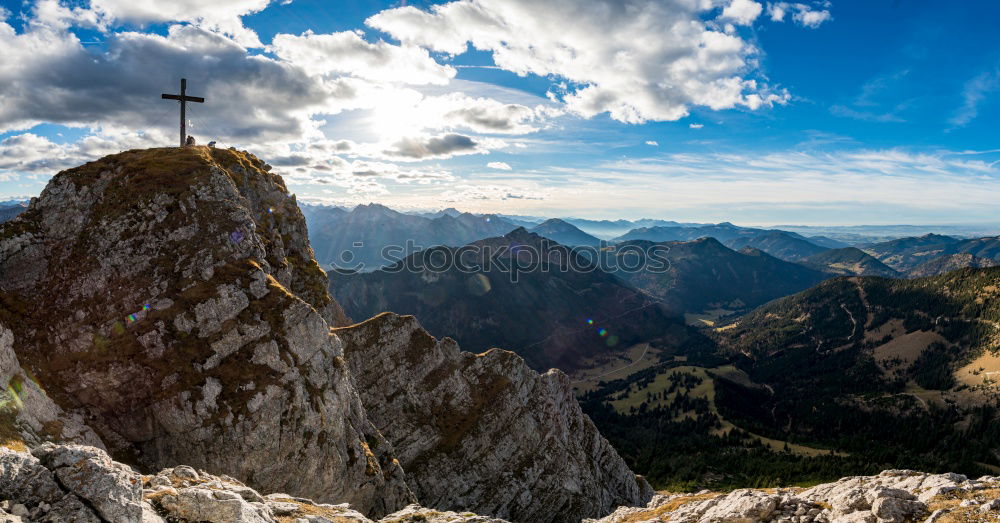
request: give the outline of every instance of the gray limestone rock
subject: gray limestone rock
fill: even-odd
[[[541,375],[528,367],[516,353],[495,349],[482,354],[463,353],[452,339],[435,340],[411,317],[386,313],[357,325],[333,331],[345,343],[345,355],[372,421],[391,442],[421,505],[444,510],[464,510],[521,522],[573,522],[606,514],[619,505],[647,503],[652,493],[645,481],[633,473],[579,407],[566,375],[555,369]]]

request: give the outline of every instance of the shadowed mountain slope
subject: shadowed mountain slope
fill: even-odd
[[[572,247],[579,246],[600,246],[601,240],[583,231],[571,224],[559,219],[550,219],[534,227],[529,229],[529,231],[549,239],[563,245]]]
[[[668,263],[665,271],[641,270],[621,270],[614,273],[630,284],[663,301],[669,309],[682,312],[699,313],[714,309],[723,309],[732,312],[746,310],[771,300],[801,291],[827,278],[826,274],[800,265],[780,260],[758,250],[747,248],[738,252],[726,247],[712,237],[688,242],[665,242],[656,244],[642,241],[624,242],[616,246],[616,265],[651,267],[647,262],[636,259],[655,249]]]
[[[399,264],[372,273],[331,275],[331,290],[352,317],[362,318],[386,311],[416,315],[433,335],[454,337],[466,350],[479,351],[500,347],[517,352],[536,370],[552,368],[574,369],[585,359],[621,349],[638,342],[649,341],[684,330],[680,320],[665,313],[657,302],[634,290],[611,274],[593,268],[590,261],[579,256],[573,250],[518,228],[505,236],[478,241],[463,249],[435,248],[412,255]]]
[[[822,247],[793,234],[781,231],[769,231],[750,236],[741,236],[724,242],[726,246],[736,250],[749,247],[762,251],[775,257],[787,261],[800,261],[811,256],[827,251],[827,247]]]
[[[921,277],[934,276],[964,268],[985,268],[999,266],[1000,262],[990,259],[980,257],[965,253],[940,256],[924,262],[910,270],[907,275],[911,277]]]
[[[804,259],[801,263],[815,269],[837,275],[873,276],[889,277],[893,278],[902,276],[901,274],[867,253],[855,247],[847,247],[845,248],[828,250]]]

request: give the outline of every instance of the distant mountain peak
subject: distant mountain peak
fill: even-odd
[[[504,235],[503,238],[510,240],[523,242],[524,243],[534,243],[542,240],[543,237],[535,233],[529,231],[523,227],[517,227],[517,228]]]

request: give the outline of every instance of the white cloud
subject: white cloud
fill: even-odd
[[[506,171],[512,170],[512,167],[508,164],[504,162],[489,162],[487,165],[488,168],[500,170],[508,170]]]
[[[407,45],[419,45],[442,53],[461,54],[470,43],[477,49],[491,52],[497,67],[522,75],[556,76],[566,80],[566,86],[551,95],[565,102],[568,109],[587,118],[606,111],[616,120],[633,123],[651,120],[676,120],[687,115],[690,106],[703,106],[717,110],[741,107],[753,109],[787,102],[788,93],[770,88],[756,78],[758,48],[735,33],[727,33],[703,18],[715,9],[712,2],[635,0],[624,4],[616,0],[597,0],[585,3],[568,0],[540,2],[532,0],[485,1],[459,0],[424,10],[409,6],[386,10],[368,19],[366,24],[386,32]],[[749,19],[753,2],[736,1],[730,4],[730,16],[741,21]],[[573,12],[573,22],[552,31],[551,20],[563,20],[568,12]]]
[[[692,123],[688,125],[690,129],[702,129],[704,126],[704,124],[696,123]]]
[[[556,108],[540,104],[533,107],[517,103],[505,103],[492,98],[474,97],[461,93],[450,93],[437,96],[419,96],[415,100],[398,97],[394,100],[387,100],[375,108],[374,118],[380,122],[380,130],[382,135],[400,134],[407,135],[426,130],[463,130],[491,134],[526,134],[538,131],[547,119],[561,115],[561,111]]]
[[[769,3],[767,7],[767,12],[771,20],[777,22],[782,22],[790,12],[792,20],[802,26],[815,29],[823,23],[832,19],[829,9],[831,2],[826,0],[816,2],[812,5],[801,3],[778,2],[774,3]]]
[[[301,68],[265,57],[248,55],[245,49],[227,37],[193,26],[172,25],[165,36],[132,32],[114,33],[108,37],[107,52],[90,53],[71,32],[34,26],[19,34],[10,26],[0,22],[0,48],[5,49],[5,58],[0,65],[0,132],[25,129],[44,122],[88,127],[115,126],[138,130],[169,129],[174,126],[175,103],[159,99],[159,93],[177,90],[177,79],[185,75],[189,80],[189,94],[206,97],[208,103],[189,106],[193,133],[200,138],[223,136],[232,141],[269,141],[317,136],[315,115],[330,114],[372,103],[374,96],[365,96],[375,88],[361,79],[341,78],[322,80],[307,75]]]
[[[653,140],[647,140],[646,142],[645,140],[645,145],[652,146],[659,146],[658,142]]]
[[[95,158],[129,149],[152,147],[163,143],[166,137],[156,134],[142,134],[106,129],[86,136],[77,142],[66,144],[57,144],[44,137],[31,133],[24,133],[7,137],[0,142],[0,171],[10,171],[36,175],[50,175],[60,170],[77,166]]]
[[[301,35],[277,34],[268,48],[282,59],[298,65],[313,74],[336,72],[382,82],[413,84],[447,84],[457,73],[453,67],[439,64],[422,48],[411,46],[397,46],[381,41],[370,43],[364,40],[360,32],[348,31],[329,34],[315,34],[310,31]]]
[[[760,16],[763,9],[761,4],[752,0],[732,0],[731,4],[725,7],[719,19],[732,21],[734,23],[742,25],[749,25]]]
[[[261,11],[269,5],[270,0],[173,0],[166,2],[155,0],[91,0],[94,9],[107,14],[117,20],[140,23],[153,22],[172,22],[177,21],[190,22],[196,25],[231,36],[242,45],[249,47],[260,47],[261,45],[256,34],[251,30],[244,27],[239,17]]]
[[[1000,89],[1000,68],[990,71],[983,72],[967,82],[963,89],[963,103],[949,120],[950,125],[954,128],[965,126],[977,117],[980,103],[985,100],[988,94]]]

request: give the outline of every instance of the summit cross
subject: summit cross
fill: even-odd
[[[185,146],[186,138],[186,102],[204,103],[205,99],[200,97],[188,96],[186,93],[186,79],[181,78],[181,83],[180,94],[178,95],[162,93],[161,98],[181,101],[180,102],[180,145],[181,147]]]

